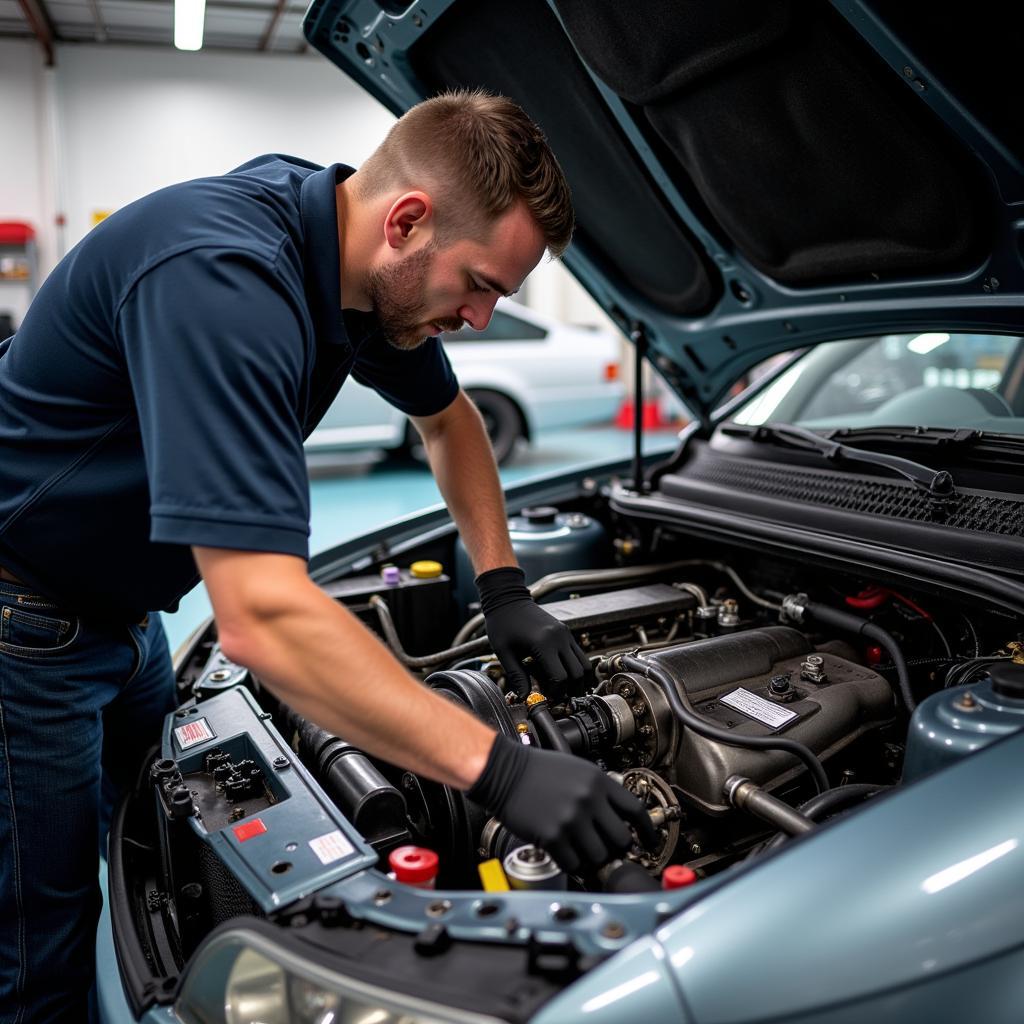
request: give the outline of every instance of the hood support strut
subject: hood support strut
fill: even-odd
[[[637,494],[643,494],[645,490],[642,447],[643,429],[643,381],[644,363],[648,347],[648,341],[644,323],[635,320],[631,326],[630,337],[634,347],[634,385],[633,408],[634,443],[633,470],[633,485]]]

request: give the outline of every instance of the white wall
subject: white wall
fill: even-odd
[[[72,245],[90,229],[94,210],[112,210],[165,185],[195,177],[223,173],[258,154],[281,151],[323,164],[338,162],[359,164],[392,124],[392,116],[323,58],[277,55],[234,54],[107,46],[67,46],[58,48],[59,96],[68,241]]]
[[[0,156],[0,220],[29,221],[40,235],[42,261],[49,267],[53,261],[52,206],[48,211],[44,174],[46,163],[43,151],[46,120],[44,109],[44,73],[39,47],[34,41],[0,39],[0,137],[3,141],[3,152]],[[19,322],[29,301],[29,288],[18,282],[0,281],[0,310],[11,310]]]
[[[73,44],[57,46],[55,70],[45,70],[37,43],[0,40],[0,124],[5,138],[19,140],[0,160],[0,219],[30,219],[40,227],[43,272],[48,272],[62,255],[88,232],[97,211],[112,211],[160,187],[193,177],[222,173],[260,153],[284,152],[324,164],[340,161],[358,166],[380,141],[394,118],[322,56],[210,52],[187,53],[168,48]],[[541,264],[523,292],[528,304],[570,322],[608,324],[600,310],[559,264]],[[0,308],[4,308],[5,287],[0,284]],[[58,227],[56,214],[63,213],[66,224]]]

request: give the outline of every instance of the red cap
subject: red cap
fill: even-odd
[[[866,656],[866,659],[870,665],[877,665],[882,662],[884,655],[883,649],[878,645],[868,646],[865,652]]]
[[[662,888],[666,890],[676,889],[693,884],[699,879],[694,870],[684,865],[670,865],[665,868],[662,874]]]
[[[413,885],[421,885],[434,879],[438,873],[439,859],[437,854],[429,849],[412,845],[407,845],[394,849],[389,856],[389,864],[397,881]]]

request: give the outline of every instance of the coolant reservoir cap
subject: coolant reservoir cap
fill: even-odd
[[[522,509],[520,517],[532,526],[551,525],[555,524],[559,509],[552,506],[536,506]]]
[[[662,873],[662,888],[666,890],[681,888],[692,884],[699,880],[694,870],[684,865],[668,865]]]
[[[429,849],[413,845],[407,845],[396,848],[389,854],[389,864],[397,881],[412,885],[421,885],[434,879],[438,873],[439,859],[437,854]]]
[[[441,563],[431,560],[420,560],[412,563],[410,567],[410,573],[414,578],[423,579],[437,578],[442,575],[443,569]]]
[[[988,669],[993,693],[999,696],[1012,699],[1024,700],[1024,666],[1008,662],[994,664]]]

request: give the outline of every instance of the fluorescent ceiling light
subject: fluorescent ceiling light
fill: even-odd
[[[949,341],[951,336],[947,333],[926,333],[917,336],[910,341],[907,346],[908,350],[916,354],[925,355]],[[179,4],[181,0],[176,0]]]
[[[203,42],[203,37],[205,13],[205,0],[175,0],[174,44],[178,49],[193,51],[201,49]]]

